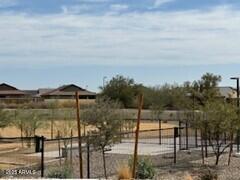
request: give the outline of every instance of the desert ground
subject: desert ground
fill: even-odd
[[[73,136],[77,136],[77,133],[76,120],[68,120],[70,121],[62,120],[54,120],[54,126],[53,137],[56,137],[58,133],[59,130],[60,132],[65,134],[62,136],[70,136],[70,132],[72,128],[73,132]],[[9,126],[11,127],[8,127],[0,129],[0,136],[3,137],[20,137],[21,135],[21,130],[13,126]],[[50,138],[51,136],[51,123],[49,120],[43,122],[43,126],[36,131],[36,135],[43,136]],[[159,123],[155,121],[149,121],[143,120],[140,125],[140,130],[158,129],[159,127]],[[162,125],[162,129],[171,128],[177,126],[176,122],[172,121],[167,121],[169,122],[165,123],[162,122],[161,127]],[[85,132],[86,132],[92,128],[90,127],[85,127]],[[84,133],[84,127],[82,127],[82,133]],[[68,132],[63,132],[63,131],[67,131]],[[132,123],[137,123],[135,122],[134,122]]]

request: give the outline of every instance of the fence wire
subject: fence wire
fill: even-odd
[[[40,177],[41,153],[35,153],[35,138],[29,137],[31,138],[0,138],[0,167],[1,173],[0,171],[0,176],[7,178],[31,178]]]
[[[56,174],[57,171],[64,171],[66,177],[79,178],[79,168],[78,137],[69,137],[65,138],[59,137],[55,139],[47,139],[39,141],[39,137],[31,137],[29,138],[0,138],[0,177],[9,178],[38,178],[43,175],[47,178],[61,178],[63,173]],[[208,155],[213,155],[209,142],[207,138],[202,139],[200,131],[189,127],[185,124],[181,124],[178,128],[140,130],[139,135],[138,152],[139,158],[144,157],[149,159],[155,168],[159,167],[163,167],[175,164],[179,164],[201,159],[202,154],[202,150],[208,149]],[[105,156],[107,173],[108,177],[113,177],[123,165],[128,165],[134,151],[135,136],[137,135],[132,131],[123,131],[118,134],[120,140],[112,146],[105,149]],[[104,177],[104,171],[103,167],[104,160],[102,151],[93,146],[88,140],[89,136],[82,136],[82,148],[83,170],[84,178],[95,178]],[[224,145],[230,142],[228,137],[223,136]],[[184,151],[181,150],[187,150],[191,153]],[[234,140],[236,139],[234,135]]]

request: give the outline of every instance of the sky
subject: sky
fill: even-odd
[[[82,87],[94,91],[99,91],[99,86],[103,85],[103,76],[108,81],[114,76],[118,74],[133,78],[138,82],[148,86],[161,85],[165,83],[181,83],[185,81],[192,81],[200,78],[203,73],[210,72],[221,75],[223,79],[221,86],[235,86],[235,82],[229,80],[230,76],[240,76],[240,0],[203,0],[199,1],[193,0],[0,0],[0,81],[13,85],[20,89],[32,89],[50,87],[57,87],[64,84],[74,83]]]

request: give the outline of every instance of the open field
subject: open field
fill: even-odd
[[[69,132],[66,132],[65,136],[70,136],[70,130],[72,126],[73,131],[73,135],[75,136],[77,135],[76,120],[64,121],[66,120],[55,120],[54,123],[54,136],[52,137],[56,137],[57,136],[57,132],[59,129],[60,133],[62,132],[64,128],[67,128]],[[1,129],[0,130],[0,136],[3,137],[20,137],[21,135],[21,131],[15,127],[13,126],[5,128]],[[49,121],[44,121],[43,125],[44,126],[36,131],[36,135],[43,136],[50,138],[51,136],[51,122]],[[157,129],[159,128],[159,126],[158,122],[154,121],[142,121],[141,125],[140,126],[140,130]],[[162,129],[169,128],[176,126],[176,122],[172,121],[173,122],[169,121],[168,123],[161,123]],[[90,127],[85,127],[85,132],[92,128]],[[66,127],[69,123],[71,127]],[[84,133],[84,128],[82,128],[82,133]]]
[[[39,167],[41,157],[41,153],[35,153],[33,140],[31,149],[27,147],[27,140],[22,147],[22,141],[12,142],[0,143],[0,167],[2,170],[5,169],[23,168],[26,164],[30,168],[36,168],[36,163]],[[162,159],[160,164],[163,165],[166,163],[172,163],[172,157],[173,149],[172,145],[158,144],[159,130],[159,122],[147,119],[141,121],[140,130],[154,130],[152,131],[140,132],[140,140],[147,138],[154,139],[154,147],[152,143],[146,144],[140,144],[139,146],[143,155],[152,154],[153,158],[157,157]],[[123,142],[115,146],[110,153],[107,153],[107,161],[109,169],[109,173],[116,173],[117,166],[123,161],[118,160],[122,158],[126,161],[129,159],[129,156],[133,150],[132,148],[133,143],[131,143],[135,135],[134,133],[136,120],[125,120],[123,125],[122,132],[126,131],[131,133],[123,135]],[[72,128],[73,132],[73,136],[77,136],[77,130],[76,119],[73,118],[75,114],[68,114],[68,117],[61,117],[53,119],[53,137],[56,138],[57,136],[57,132],[60,131],[61,136],[66,137],[70,137],[70,132]],[[62,149],[64,146],[64,140],[60,140],[61,142],[59,147],[58,141],[45,141],[45,161],[53,163],[59,165],[59,148],[62,155]],[[101,161],[101,157],[99,152],[93,152],[93,156],[91,157],[91,161],[93,165],[92,175],[96,177],[102,177],[102,164],[97,161]],[[49,139],[51,138],[51,118],[43,118],[46,120],[41,120],[42,124],[41,128],[37,129],[36,134],[40,136],[44,136]],[[21,131],[15,127],[11,126],[0,130],[0,137],[21,137]],[[175,127],[179,126],[178,125],[177,121],[162,121],[161,125],[161,129],[166,129]],[[162,130],[162,139],[166,138],[166,143],[172,143],[167,138],[168,134],[172,135],[173,131],[172,130]],[[82,127],[82,133],[92,130],[92,127]],[[116,161],[119,164],[115,164],[111,170],[111,162],[113,162],[111,158],[117,158]],[[130,141],[131,146],[128,144],[129,142],[124,142],[126,138]],[[73,142],[74,146],[78,145],[77,144],[76,138]],[[120,148],[125,146],[125,150]],[[77,162],[77,157],[73,160]],[[48,166],[48,163],[45,164]],[[167,153],[168,155],[164,155]]]
[[[3,170],[15,167],[16,166],[8,164],[0,163],[0,169]]]

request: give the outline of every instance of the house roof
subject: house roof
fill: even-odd
[[[24,95],[27,94],[23,91],[19,90],[15,87],[12,86],[5,83],[1,83],[3,84],[0,84],[0,95]]]
[[[13,90],[18,90],[18,89],[12,86],[5,83],[1,83],[3,84],[0,84],[0,91],[7,91],[10,90],[8,91]]]
[[[41,95],[54,90],[53,88],[40,88],[42,89],[38,89],[38,93],[41,97]]]
[[[32,96],[37,97],[41,97],[41,95],[51,91],[55,89],[45,88],[40,88],[42,89],[34,90],[24,90],[25,93]]]
[[[219,92],[222,97],[229,98],[237,98],[237,92],[234,88],[226,86],[227,87],[218,87]]]
[[[45,96],[71,96],[75,95],[75,92],[78,91],[79,93],[79,95],[96,95],[96,93],[91,92],[87,90],[73,84],[68,84],[70,85],[64,85],[59,87],[59,88],[48,91],[40,95]]]
[[[28,94],[32,96],[34,96],[38,94],[38,90],[22,90],[27,94]]]

